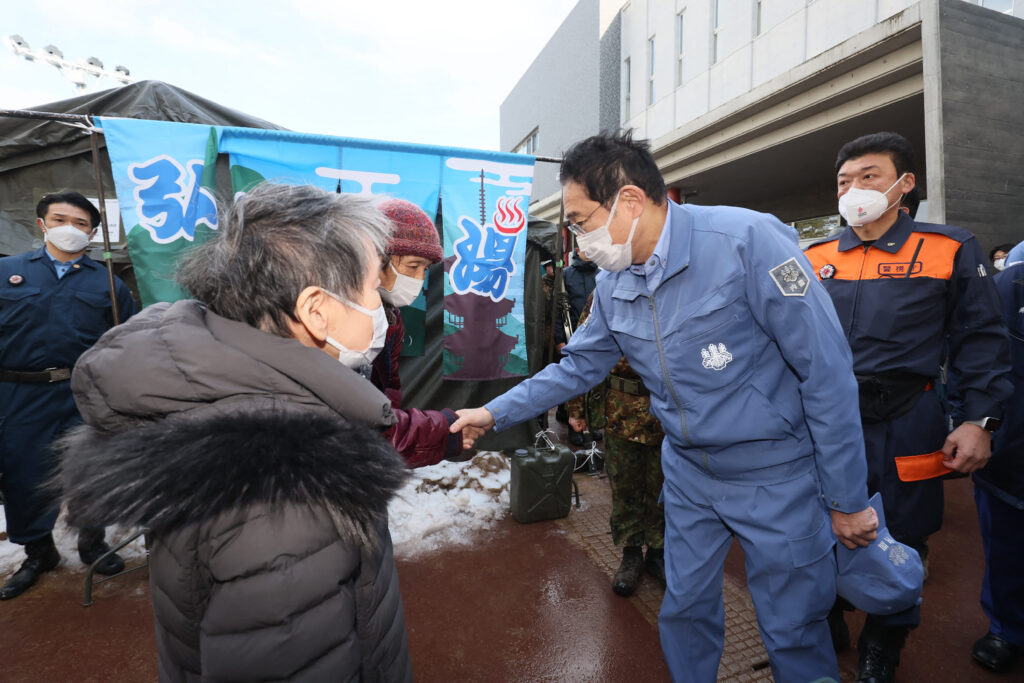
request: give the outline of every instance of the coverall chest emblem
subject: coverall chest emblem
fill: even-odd
[[[702,364],[704,368],[717,371],[724,369],[733,359],[733,355],[729,352],[723,343],[716,344],[712,343],[705,348],[701,348]]]
[[[804,296],[808,290],[809,278],[802,267],[794,257],[773,268],[769,272],[773,281],[784,296]]]

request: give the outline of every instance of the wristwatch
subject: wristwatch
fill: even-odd
[[[1001,421],[999,418],[989,417],[985,417],[977,420],[965,420],[964,424],[972,424],[980,427],[990,432],[995,432],[1001,425]]]

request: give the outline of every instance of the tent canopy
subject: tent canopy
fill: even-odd
[[[35,226],[35,206],[42,194],[63,189],[75,190],[88,197],[96,196],[95,179],[88,132],[79,127],[53,121],[0,117],[0,254],[7,255],[23,252],[41,246],[41,234]],[[107,116],[272,129],[283,128],[264,120],[229,108],[184,90],[159,81],[142,81],[118,88],[33,107],[33,111],[86,115]],[[99,140],[102,176],[106,199],[114,199],[115,193],[103,136]]]

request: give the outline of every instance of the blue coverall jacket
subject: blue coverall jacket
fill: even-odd
[[[33,373],[51,368],[72,369],[79,356],[114,324],[106,268],[85,255],[60,279],[45,248],[0,259],[0,369]],[[23,544],[51,533],[58,509],[52,493],[39,488],[51,475],[55,458],[49,446],[55,437],[80,421],[68,380],[49,383],[0,382],[0,486],[4,495],[8,534],[11,541]],[[126,284],[115,277],[118,307],[122,322],[137,311]]]
[[[665,229],[671,231],[664,275],[652,293],[643,276],[628,270],[599,276],[591,316],[570,340],[563,359],[486,405],[500,429],[519,423],[599,383],[623,354],[651,392],[652,411],[664,427],[663,460],[668,587],[660,619],[663,648],[675,681],[714,681],[722,643],[720,570],[733,533],[739,538],[747,557],[748,580],[776,680],[808,680],[839,675],[824,619],[835,595],[833,543],[825,508],[854,513],[867,507],[865,458],[851,354],[828,295],[815,279],[791,229],[772,216],[732,207],[679,206],[669,201]]]

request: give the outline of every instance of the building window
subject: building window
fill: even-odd
[[[625,58],[623,66],[623,91],[624,95],[623,102],[623,121],[627,120],[631,117],[630,104],[631,74],[631,59]]]
[[[537,147],[538,133],[539,129],[535,128],[522,142],[513,149],[513,153],[521,154],[536,155]]]
[[[685,23],[685,9],[677,13],[676,28],[676,43],[677,53],[676,76],[676,83],[677,87],[682,85],[684,80],[684,67],[685,45],[684,37]]]
[[[763,3],[763,0],[754,0],[754,11],[753,34],[755,38],[760,35],[762,31]]]
[[[711,63],[714,64],[719,61],[720,54],[720,35],[721,31],[720,14],[720,0],[712,0],[712,25],[711,48]]]
[[[655,100],[655,86],[654,82],[655,64],[655,38],[653,35],[648,41],[648,74],[647,105],[653,104]]]
[[[980,5],[983,7],[1007,14],[1012,14],[1013,10],[1014,0],[981,0]]]

